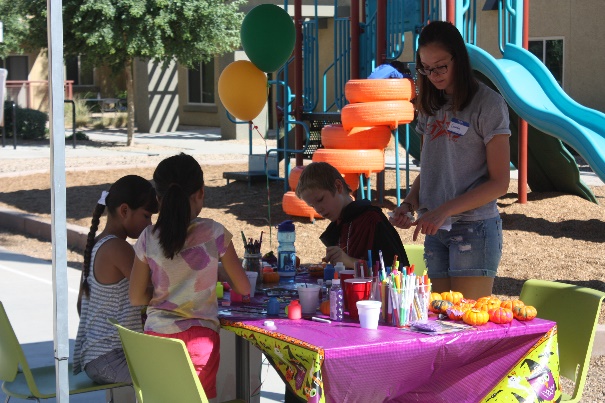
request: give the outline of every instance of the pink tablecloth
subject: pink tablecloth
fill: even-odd
[[[250,319],[233,317],[222,318],[223,325],[265,350],[273,348],[266,338],[271,337],[312,350],[317,354],[314,371],[308,371],[317,385],[316,398],[309,401],[343,402],[457,402],[505,402],[509,398],[533,395],[547,401],[559,395],[558,358],[555,322],[538,319],[527,322],[514,321],[508,325],[487,324],[475,329],[449,334],[432,336],[381,325],[377,330],[361,329],[358,323],[346,322],[323,323],[306,320],[273,319],[276,328],[268,329],[264,324],[265,319]],[[297,367],[291,366],[293,372]]]

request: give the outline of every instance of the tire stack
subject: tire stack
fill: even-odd
[[[317,150],[313,156],[313,161],[321,161],[330,163],[342,174],[353,191],[357,190],[359,186],[359,175],[363,174],[367,178],[370,174],[383,171],[385,167],[385,159],[384,150],[388,145],[391,138],[391,131],[397,129],[398,125],[410,123],[414,117],[414,108],[410,101],[415,95],[414,81],[406,77],[405,79],[363,79],[349,80],[345,86],[345,96],[349,104],[343,107],[341,113],[342,125],[328,125],[323,128],[321,133],[322,143],[325,148]]]
[[[398,125],[410,123],[414,117],[414,108],[410,101],[415,95],[414,80],[406,79],[365,79],[349,80],[345,86],[345,96],[349,103],[341,111],[342,124],[327,125],[322,128],[321,137],[323,148],[315,151],[312,158],[314,162],[327,162],[334,166],[343,176],[346,182],[354,192],[359,188],[359,175],[363,174],[367,178],[370,174],[383,171],[385,167],[385,150],[391,138],[391,131],[397,129]],[[290,215],[314,218],[322,218],[294,194],[303,166],[292,167],[289,177],[289,184],[291,191],[285,193],[282,202],[284,212]]]

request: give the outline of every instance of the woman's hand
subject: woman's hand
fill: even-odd
[[[448,215],[441,212],[441,208],[436,208],[438,209],[427,211],[412,224],[416,226],[413,236],[413,241],[416,241],[419,233],[427,235],[435,235],[439,229],[445,222],[448,217]]]
[[[389,214],[389,221],[395,226],[403,229],[407,229],[411,227],[414,223],[414,214],[411,203],[404,202],[398,207],[394,209],[392,213]]]

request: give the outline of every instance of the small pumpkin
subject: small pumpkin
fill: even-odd
[[[262,282],[265,283],[278,283],[279,281],[279,273],[275,272],[265,272],[263,273],[262,274],[263,278]]]
[[[467,299],[463,298],[457,305],[458,305],[466,310],[473,308],[476,303],[476,301],[471,299]]]
[[[455,304],[459,303],[463,298],[463,294],[459,292],[449,290],[451,291],[442,292],[441,295],[441,299],[449,301]]]
[[[537,315],[537,311],[535,307],[529,305],[526,305],[522,306],[518,306],[513,309],[513,314],[514,318],[520,321],[529,321],[534,319]]]
[[[435,300],[430,303],[429,309],[431,312],[438,313],[446,313],[447,309],[453,306],[453,303],[449,301],[445,300]]]
[[[507,308],[499,307],[489,310],[489,320],[494,323],[503,324],[512,322],[513,318],[513,311]]]
[[[506,300],[502,301],[500,306],[504,308],[510,309],[512,311],[514,307],[518,306],[522,306],[526,305],[521,300],[517,299],[512,299],[514,300]]]
[[[466,307],[459,305],[461,304],[456,304],[446,310],[447,315],[449,319],[454,320],[462,320],[462,318],[464,314],[470,307]]]
[[[473,308],[466,311],[463,315],[462,319],[465,323],[473,326],[477,326],[486,324],[489,320],[489,316],[488,312],[481,310]]]
[[[440,293],[432,292],[430,295],[429,303],[430,303],[435,300],[441,300],[442,298]]]
[[[496,297],[492,296],[488,296],[490,297],[482,297],[478,299],[474,306],[475,309],[484,310],[482,311],[488,312],[492,309],[497,308],[501,305],[501,300]]]
[[[320,304],[320,312],[325,315],[329,316],[330,314],[330,301],[328,300],[324,301]]]

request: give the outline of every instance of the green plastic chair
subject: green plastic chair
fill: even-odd
[[[563,394],[562,401],[569,402],[580,402],[587,375],[602,301],[605,297],[605,293],[590,288],[549,281],[532,279],[525,282],[519,298],[527,305],[532,305],[537,309],[538,317],[557,322],[560,369],[560,375],[574,382],[574,390],[572,395]]]
[[[414,275],[422,275],[427,268],[426,263],[424,257],[424,246],[419,244],[405,244],[404,248],[410,264],[414,264],[415,269],[414,270]]]
[[[209,403],[206,395],[195,370],[185,345],[181,340],[154,336],[130,330],[120,325],[113,319],[108,319],[118,330],[132,379],[138,403],[164,403],[168,402]],[[227,403],[245,402],[242,400],[233,400]]]
[[[23,351],[10,322],[2,303],[0,301],[0,380],[3,381],[2,388],[7,397],[5,401],[7,403],[11,397],[22,399],[40,400],[56,397],[56,378],[54,365],[34,368],[30,368]],[[127,383],[99,384],[92,380],[83,372],[73,376],[72,365],[68,364],[69,395],[116,388],[131,385]]]

